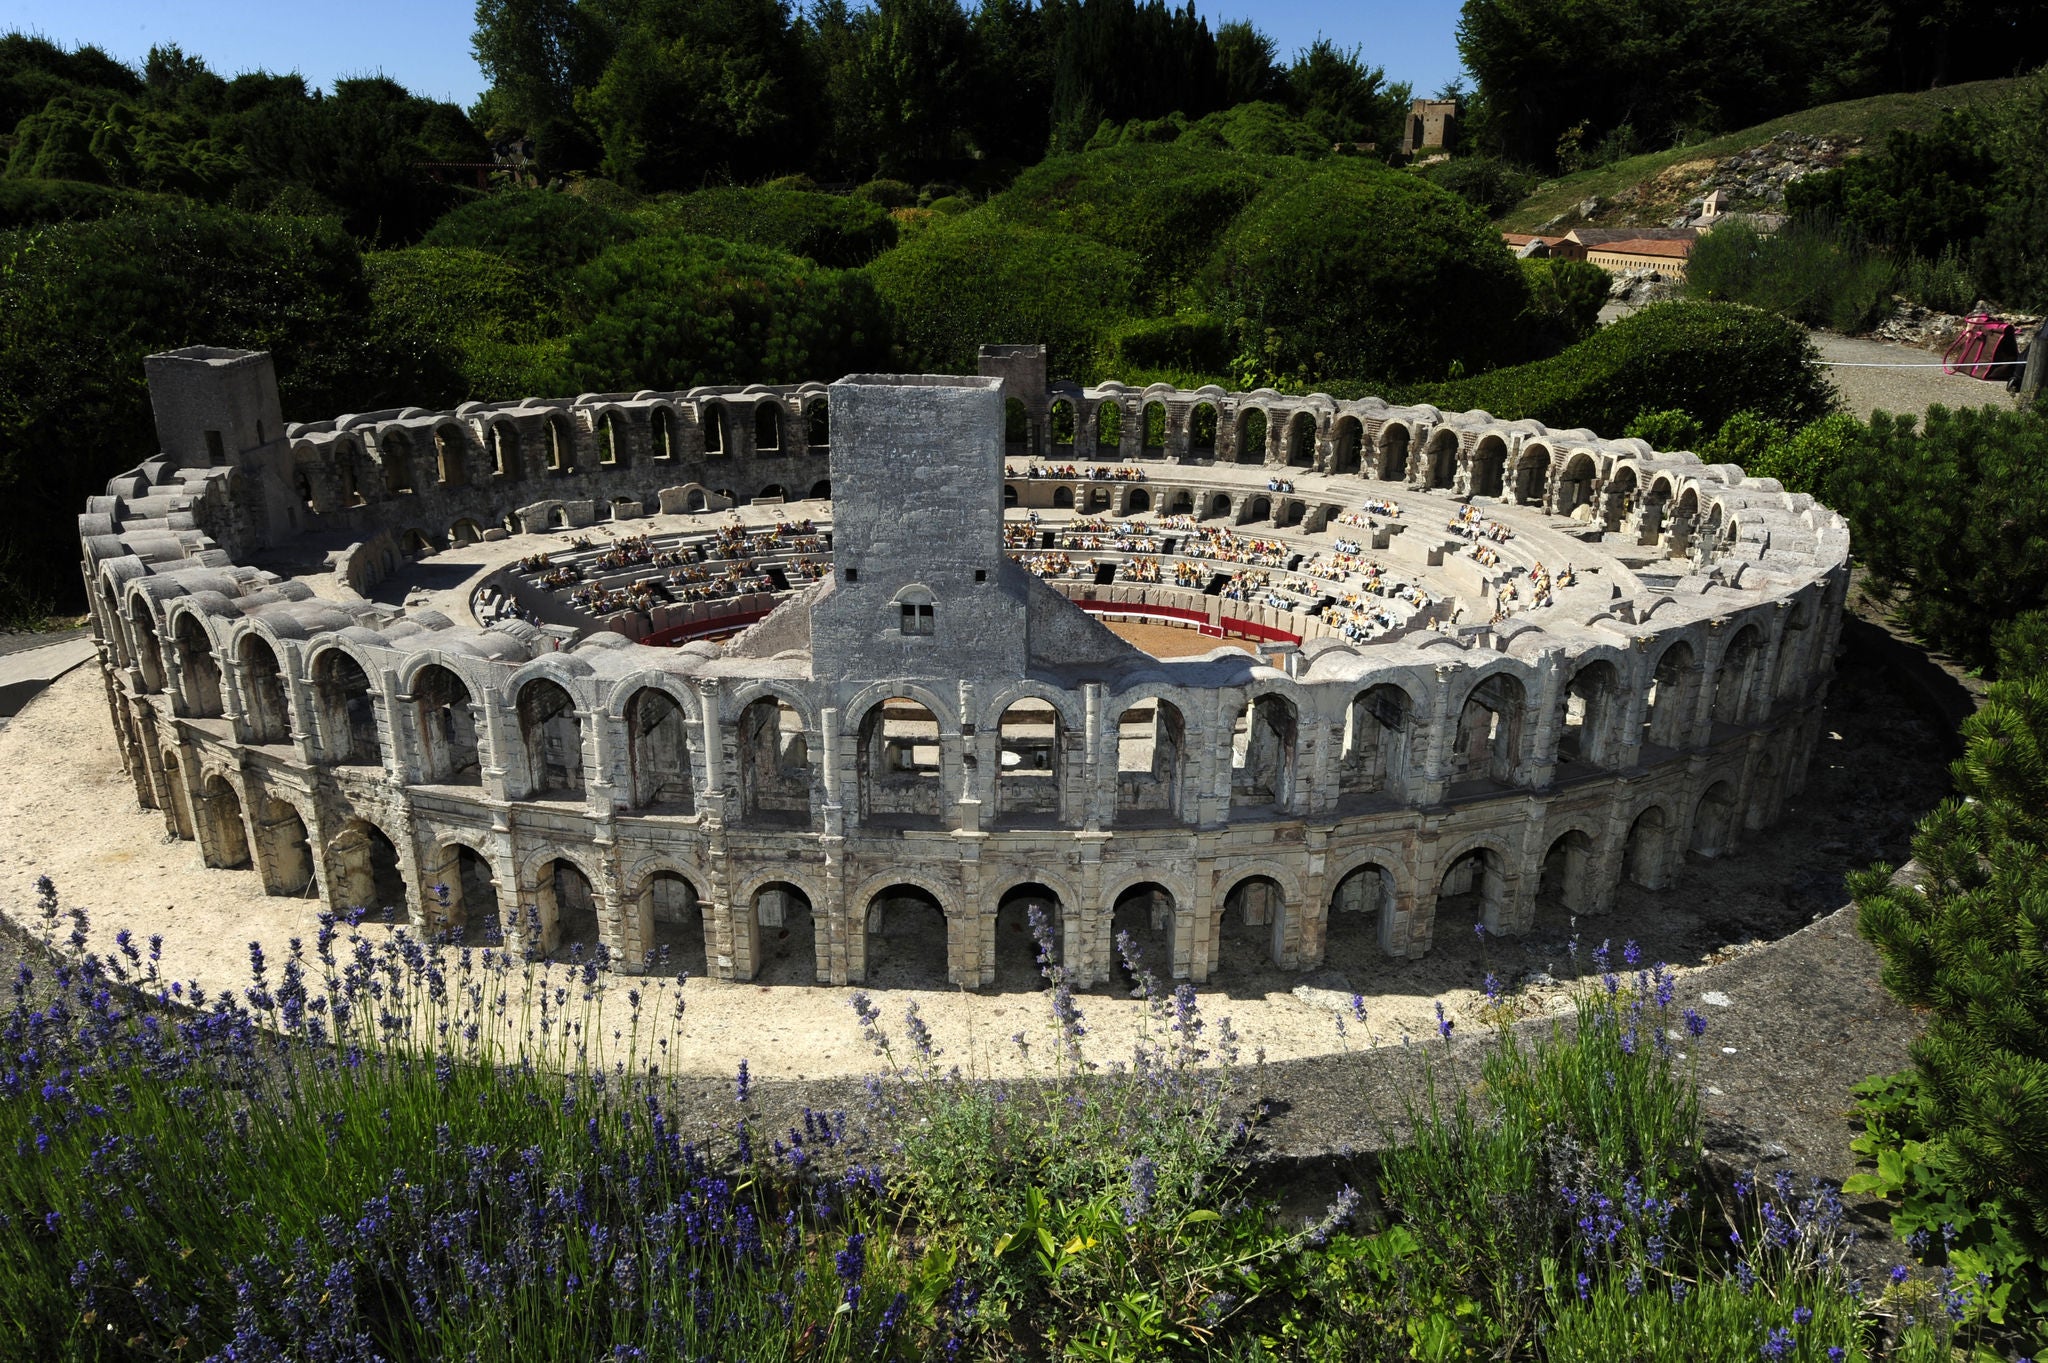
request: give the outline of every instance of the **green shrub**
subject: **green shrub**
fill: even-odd
[[[728,187],[662,198],[646,216],[674,230],[784,250],[837,269],[859,267],[897,243],[897,227],[885,208],[876,202],[790,188],[750,188]]]
[[[1953,1186],[1958,1205],[1986,1219],[1996,1207],[2031,1264],[2030,1291],[2048,1292],[2048,1109],[2048,887],[2048,677],[2035,674],[1993,684],[1981,709],[1964,723],[1965,752],[1952,769],[1957,795],[1923,819],[1912,845],[1921,874],[1914,884],[1894,883],[1889,868],[1880,865],[1850,878],[1862,932],[1882,953],[1884,985],[1901,1001],[1925,1013],[1928,1025],[1912,1050],[1919,1086],[1920,1151],[1910,1153],[1933,1172],[1927,1182]],[[1967,1250],[1995,1251],[1996,1238],[1987,1224],[1947,1250],[1952,1264]]]
[[[466,248],[487,251],[550,274],[578,267],[612,246],[634,239],[640,230],[631,218],[572,196],[541,190],[508,190],[460,206],[439,219],[422,238],[422,245],[446,248]]]
[[[1837,413],[1820,419],[1796,431],[1789,438],[1775,441],[1743,463],[1746,471],[1753,476],[1774,478],[1789,491],[1818,496],[1850,456],[1851,449],[1866,435],[1864,424],[1851,415]]]
[[[1622,432],[1625,437],[1642,439],[1659,451],[1694,451],[1704,441],[1705,433],[1699,422],[1685,411],[1674,409],[1661,409],[1639,413]]]
[[[1467,155],[1436,162],[1422,168],[1419,174],[1464,199],[1493,218],[1500,218],[1534,190],[1539,178],[1536,174],[1499,158],[1482,155]]]
[[[1554,357],[1450,383],[1402,389],[1401,401],[1432,403],[1447,410],[1482,409],[1504,419],[1534,418],[1558,429],[1584,427],[1603,433],[1624,431],[1639,413],[1678,407],[1707,428],[1717,429],[1733,413],[1747,409],[1789,426],[1802,425],[1828,412],[1834,396],[1816,363],[1817,355],[1804,328],[1756,309],[1713,303],[1680,301],[1655,305],[1628,316]]]
[[[1250,202],[1277,176],[1299,168],[1290,162],[1177,144],[1139,143],[1048,159],[1022,173],[1007,190],[991,199],[984,210],[994,219],[1023,228],[1073,234],[1130,254],[1142,270],[1141,285],[1148,294],[1166,296],[1197,273],[1220,237]]]
[[[1903,590],[1900,618],[1922,638],[1978,667],[1992,663],[1997,628],[2048,601],[2048,417],[1989,409],[1948,410],[1938,406],[1928,412],[1925,424],[1880,412],[1842,444],[1833,473],[1815,493],[1850,520],[1857,556],[1880,588]]]
[[[1696,451],[1708,463],[1738,465],[1749,471],[1769,457],[1771,451],[1789,441],[1789,433],[1784,424],[1755,411],[1743,410],[1730,415],[1713,438]]]
[[[1565,259],[1535,259],[1520,261],[1529,294],[1528,307],[1515,329],[1521,341],[1517,359],[1530,360],[1543,358],[1589,337],[1597,327],[1599,312],[1609,298],[1611,278],[1606,271],[1588,262]]]
[[[865,274],[831,270],[783,252],[705,237],[666,232],[611,249],[576,274],[571,304],[578,324],[567,340],[569,385],[588,391],[628,391],[740,382],[783,383],[877,367],[887,350],[887,316]]]
[[[1178,140],[1186,146],[1225,149],[1249,155],[1294,157],[1306,160],[1320,159],[1330,153],[1330,143],[1298,116],[1275,103],[1261,101],[1242,104],[1210,114],[1188,125]]]
[[[1528,305],[1528,288],[1521,271],[1483,215],[1455,196],[1413,176],[1359,159],[1334,158],[1277,181],[1235,219],[1202,278],[1211,309],[1231,320],[1242,352],[1268,375],[1306,384],[1334,378],[1413,379],[1444,374],[1455,361],[1474,371],[1507,358],[1516,344],[1512,326]]]
[[[1111,329],[1105,347],[1105,362],[1113,372],[1134,372],[1174,370],[1218,373],[1228,365],[1228,334],[1222,322],[1205,314],[1179,314],[1171,317],[1134,319]]]
[[[883,178],[870,181],[856,187],[852,192],[852,197],[876,204],[886,209],[892,209],[916,206],[917,193],[914,187],[900,180]]]
[[[1886,245],[1902,255],[1936,256],[1955,243],[1972,241],[1983,233],[1999,164],[1989,146],[1986,116],[1974,110],[1949,110],[1932,133],[1893,129],[1881,153],[1851,159],[1837,169],[1800,179],[1787,187],[1787,207],[1795,214],[1840,223],[1865,239]]]
[[[2048,676],[2048,609],[2027,611],[1993,630],[1997,675],[2003,679],[2016,679],[2029,676]]]
[[[365,256],[373,303],[372,326],[414,329],[438,340],[449,352],[450,362],[464,380],[463,399],[495,401],[558,390],[563,344],[558,337],[560,301],[556,290],[532,270],[502,256],[468,248],[415,247]]]
[[[1866,329],[1888,313],[1897,270],[1888,256],[1863,244],[1853,233],[1811,221],[1797,220],[1769,237],[1740,222],[1722,225],[1696,242],[1687,263],[1686,293],[1693,298],[1744,303],[1774,311],[1810,325],[1849,333]]]
[[[985,209],[956,218],[934,218],[920,234],[872,262],[867,272],[894,315],[895,333],[906,364],[933,372],[973,373],[983,343],[1046,342],[1053,375],[1085,374],[1110,329],[1131,317],[1139,269],[1131,254],[1066,231],[1038,229],[1003,221]]]
[[[103,217],[123,207],[135,204],[140,196],[111,187],[78,181],[0,178],[0,230],[73,220]]]
[[[1907,257],[1900,266],[1896,285],[1898,292],[1913,302],[1936,311],[1961,315],[1971,311],[1978,297],[1977,283],[1956,245],[1949,242],[1933,260],[1918,256]]]

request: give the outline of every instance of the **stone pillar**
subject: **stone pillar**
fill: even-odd
[[[1458,716],[1451,710],[1451,688],[1461,670],[1456,664],[1440,663],[1435,668],[1437,682],[1432,702],[1425,756],[1419,776],[1420,789],[1418,803],[1425,805],[1441,804],[1446,797],[1449,787],[1450,748],[1456,732]]]
[[[1518,776],[1526,772],[1526,784],[1530,789],[1544,790],[1549,788],[1554,778],[1557,764],[1557,750],[1562,731],[1567,660],[1562,650],[1548,649],[1538,656],[1538,693],[1536,697],[1532,740],[1526,759],[1518,760]]]

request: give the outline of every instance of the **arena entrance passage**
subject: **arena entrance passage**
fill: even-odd
[[[1241,879],[1224,895],[1216,926],[1216,950],[1211,966],[1211,980],[1255,969],[1267,964],[1280,965],[1285,961],[1285,921],[1287,910],[1284,892],[1278,882],[1269,876],[1255,875]]]
[[[1044,970],[1063,959],[1062,941],[1064,926],[1061,902],[1056,891],[1041,883],[1028,882],[1011,887],[1000,898],[993,921],[993,987],[1011,993],[1051,987]]]
[[[1157,882],[1141,882],[1120,892],[1112,908],[1112,937],[1111,958],[1107,963],[1112,979],[1119,980],[1136,994],[1144,993],[1143,976],[1151,975],[1154,988],[1169,988],[1174,975],[1177,918],[1175,897],[1165,886]]]
[[[646,971],[670,977],[706,974],[710,956],[709,925],[695,887],[688,878],[673,870],[658,870],[646,878],[635,905],[643,954],[640,964]]]
[[[254,800],[254,857],[267,894],[280,896],[311,897],[317,889],[312,852],[306,826],[295,808],[286,801],[261,795]]]
[[[335,888],[334,899],[338,904],[375,913],[387,912],[402,920],[409,917],[410,898],[395,844],[381,829],[361,818],[349,819],[328,845],[328,857]]]
[[[501,947],[509,941],[516,947],[523,944],[515,925],[501,922],[498,888],[492,867],[484,855],[464,843],[448,843],[437,849],[439,864],[422,868],[429,881],[430,904],[439,902],[439,923],[430,909],[429,930],[451,942],[472,947]]]
[[[1598,907],[1598,888],[1594,880],[1595,848],[1589,835],[1579,830],[1572,830],[1561,835],[1552,842],[1542,863],[1537,892],[1539,902],[1554,903],[1570,914],[1589,913]]]
[[[1501,855],[1491,848],[1479,847],[1463,853],[1447,869],[1440,883],[1434,925],[1438,932],[1471,932],[1481,924],[1490,932],[1500,932],[1509,904],[1509,890],[1506,865]]]
[[[1325,927],[1324,966],[1344,972],[1374,968],[1382,964],[1386,956],[1380,944],[1388,915],[1392,913],[1395,900],[1395,880],[1392,872],[1378,863],[1367,862],[1345,873],[1331,893]]]
[[[196,831],[203,862],[207,866],[228,869],[242,868],[250,865],[251,857],[241,801],[237,793],[221,774],[215,773],[206,778],[195,798]]]
[[[825,978],[818,961],[815,917],[811,899],[805,891],[791,882],[775,881],[758,887],[740,910],[740,928],[752,967],[752,979],[763,985],[813,984]]]
[[[579,962],[594,958],[600,949],[597,895],[590,879],[578,865],[564,857],[543,864],[533,888],[537,910],[540,954],[552,960]]]
[[[892,988],[945,988],[949,982],[949,920],[939,900],[931,892],[914,885],[897,883],[874,894],[865,909],[866,980],[874,986]]]

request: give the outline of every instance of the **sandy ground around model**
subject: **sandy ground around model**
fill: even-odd
[[[1379,954],[1366,922],[1339,920],[1324,968],[1303,974],[1264,965],[1257,932],[1229,924],[1222,953],[1229,965],[1197,991],[1208,1023],[1229,1017],[1249,1060],[1260,1049],[1274,1060],[1315,1056],[1362,1043],[1359,1028],[1340,1040],[1335,1019],[1352,991],[1363,994],[1372,1036],[1384,1043],[1435,1035],[1435,1002],[1467,1029],[1480,1023],[1481,981],[1489,969],[1505,982],[1543,972],[1522,994],[1527,1010],[1560,1007],[1573,974],[1591,972],[1590,947],[1607,935],[1639,937],[1646,960],[1697,968],[1750,941],[1775,939],[1840,903],[1841,871],[1887,854],[1899,860],[1914,818],[1941,790],[1941,753],[1932,729],[1919,736],[1884,678],[1845,668],[1830,699],[1830,731],[1815,756],[1809,787],[1782,824],[1719,862],[1686,857],[1672,889],[1659,895],[1625,886],[1615,914],[1573,922],[1561,905],[1540,901],[1536,930],[1524,940],[1481,942],[1472,930],[1477,905],[1453,899],[1441,906],[1434,950],[1419,962],[1390,961]],[[165,937],[163,971],[215,990],[248,984],[248,943],[260,940],[275,969],[294,936],[313,942],[318,903],[266,896],[254,871],[204,869],[194,843],[167,839],[161,814],[139,808],[114,746],[97,671],[89,664],[61,678],[0,731],[0,764],[16,776],[0,790],[0,908],[20,923],[35,924],[35,877],[52,876],[64,903],[89,909],[94,943],[105,951],[118,928]],[[664,1063],[671,1072],[729,1074],[743,1057],[761,1077],[816,1078],[860,1074],[874,1067],[849,1004],[853,988],[795,984],[771,986],[693,978],[681,987],[687,1011]],[[1048,1005],[1021,941],[1002,948],[999,986],[985,990],[869,987],[887,1026],[900,1035],[904,1008],[915,1001],[952,1061],[990,1075],[1039,1071],[1049,1051]],[[1102,987],[1081,995],[1092,1058],[1105,1063],[1127,1056],[1146,1021],[1143,1003]],[[604,1032],[626,1027],[625,987],[615,983],[605,1003]],[[1027,1059],[1009,1039],[1021,1031],[1034,1044]],[[658,1017],[673,1011],[670,993],[651,1006]]]

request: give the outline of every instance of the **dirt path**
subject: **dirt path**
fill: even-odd
[[[1943,373],[1937,353],[1907,345],[1816,331],[1812,335],[1824,361],[1832,362],[1826,372],[1840,391],[1848,411],[1866,421],[1875,410],[1922,416],[1936,403],[1950,407],[1987,406],[2014,409],[2018,398],[2001,383]],[[1916,368],[1866,368],[1862,365],[1912,365]]]

